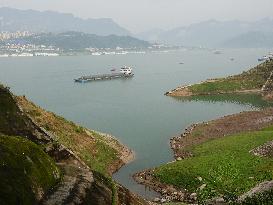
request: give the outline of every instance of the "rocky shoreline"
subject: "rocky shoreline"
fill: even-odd
[[[188,97],[193,95],[193,94],[189,89],[189,87],[192,85],[186,85],[184,86],[180,86],[170,91],[168,91],[163,95],[169,96],[173,96]]]
[[[273,108],[269,108],[259,111],[251,111],[225,116],[215,120],[190,125],[183,133],[170,139],[170,145],[172,150],[173,150],[175,161],[179,161],[194,155],[188,151],[184,151],[183,149],[188,146],[202,143],[207,140],[214,139],[221,137],[226,137],[229,135],[246,131],[252,131],[259,130],[273,124]],[[162,183],[154,177],[154,169],[149,169],[140,172],[133,175],[134,180],[138,183],[146,186],[154,190],[162,195],[161,198],[155,198],[154,201],[162,203],[167,202],[176,202],[197,203],[197,193],[192,193],[185,189],[180,189],[173,186]],[[269,142],[251,151],[249,151],[255,155],[264,156],[272,155],[273,142]],[[225,202],[221,197],[210,201],[212,204]],[[193,137],[194,132],[200,129],[203,131],[203,135]],[[201,190],[207,185],[203,184],[198,188]],[[198,177],[198,181],[202,181],[202,177]]]
[[[185,202],[193,204],[197,203],[197,194],[188,192],[186,189],[179,189],[171,185],[168,185],[160,182],[155,179],[153,175],[154,170],[152,169],[148,169],[150,170],[145,170],[140,172],[133,175],[134,180],[139,184],[145,185],[146,186],[161,194],[161,198],[154,198],[154,202],[158,203],[173,202]]]
[[[174,186],[165,184],[155,179],[153,173],[154,173],[154,169],[148,169],[134,174],[133,177],[136,182],[143,185],[147,186],[157,192],[161,194],[161,198],[156,198],[155,197],[154,202],[166,203],[164,202],[178,202],[197,203],[197,194],[195,193],[191,193],[186,189],[181,189],[177,188]],[[176,161],[178,161],[182,160],[182,156],[178,156],[178,154],[174,151],[181,146],[175,141],[181,137],[184,137],[190,134],[197,125],[198,124],[193,124],[184,130],[186,131],[180,135],[182,136],[177,136],[170,139],[170,146],[174,153],[174,157]],[[185,156],[186,157],[191,157],[190,153],[189,155]],[[171,163],[173,162],[168,162]]]
[[[198,124],[193,124],[186,128],[185,131],[180,136],[176,136],[170,139],[170,146],[173,151],[175,160],[178,161],[179,161],[185,158],[192,157],[192,154],[189,152],[184,152],[183,155],[176,152],[176,150],[178,150],[182,148],[182,146],[179,142],[180,139],[189,136]]]

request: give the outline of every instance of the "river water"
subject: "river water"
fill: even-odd
[[[134,192],[148,198],[156,196],[154,192],[146,190],[144,186],[138,185],[131,178],[132,174],[143,169],[158,166],[174,159],[169,146],[169,138],[181,132],[188,126],[193,123],[205,121],[229,114],[247,110],[255,110],[268,105],[258,97],[251,95],[196,97],[192,99],[167,97],[162,94],[182,84],[195,83],[208,78],[213,78],[238,73],[258,64],[257,58],[269,52],[263,49],[228,49],[218,56],[207,50],[186,50],[164,53],[131,54],[127,55],[83,56],[33,57],[0,58],[0,81],[8,85],[16,95],[25,95],[31,100],[42,107],[89,128],[114,135],[123,143],[135,151],[136,159],[131,163],[125,166],[113,176],[116,180]],[[88,74],[109,73],[111,68],[118,68],[124,65],[131,65],[134,69],[135,77],[130,79],[120,79],[105,81],[99,81],[87,83],[74,83],[72,79]],[[230,58],[236,59],[232,62]]]

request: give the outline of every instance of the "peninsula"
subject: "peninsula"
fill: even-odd
[[[273,71],[273,60],[269,60],[251,69],[240,74],[227,77],[223,78],[210,79],[200,83],[191,85],[186,85],[180,86],[172,90],[165,93],[165,95],[169,96],[182,97],[204,95],[212,95],[232,93],[258,93],[263,94],[266,99],[272,99],[272,86],[271,88],[273,77],[272,73]]]

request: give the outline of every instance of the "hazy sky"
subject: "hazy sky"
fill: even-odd
[[[109,17],[113,19],[118,23],[133,32],[138,32],[155,28],[160,28],[167,29],[185,25],[210,19],[225,20],[230,20],[237,19],[241,20],[252,21],[267,17],[273,17],[273,0],[0,0],[0,6],[6,6],[24,9],[47,10],[51,10],[72,13],[77,16],[85,18],[94,18]]]

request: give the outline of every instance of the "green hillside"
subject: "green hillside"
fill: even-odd
[[[0,191],[1,204],[35,204],[39,200],[41,196],[56,184],[60,179],[60,173],[54,162],[39,146],[28,140],[21,137],[15,137],[2,135],[0,134]]]

